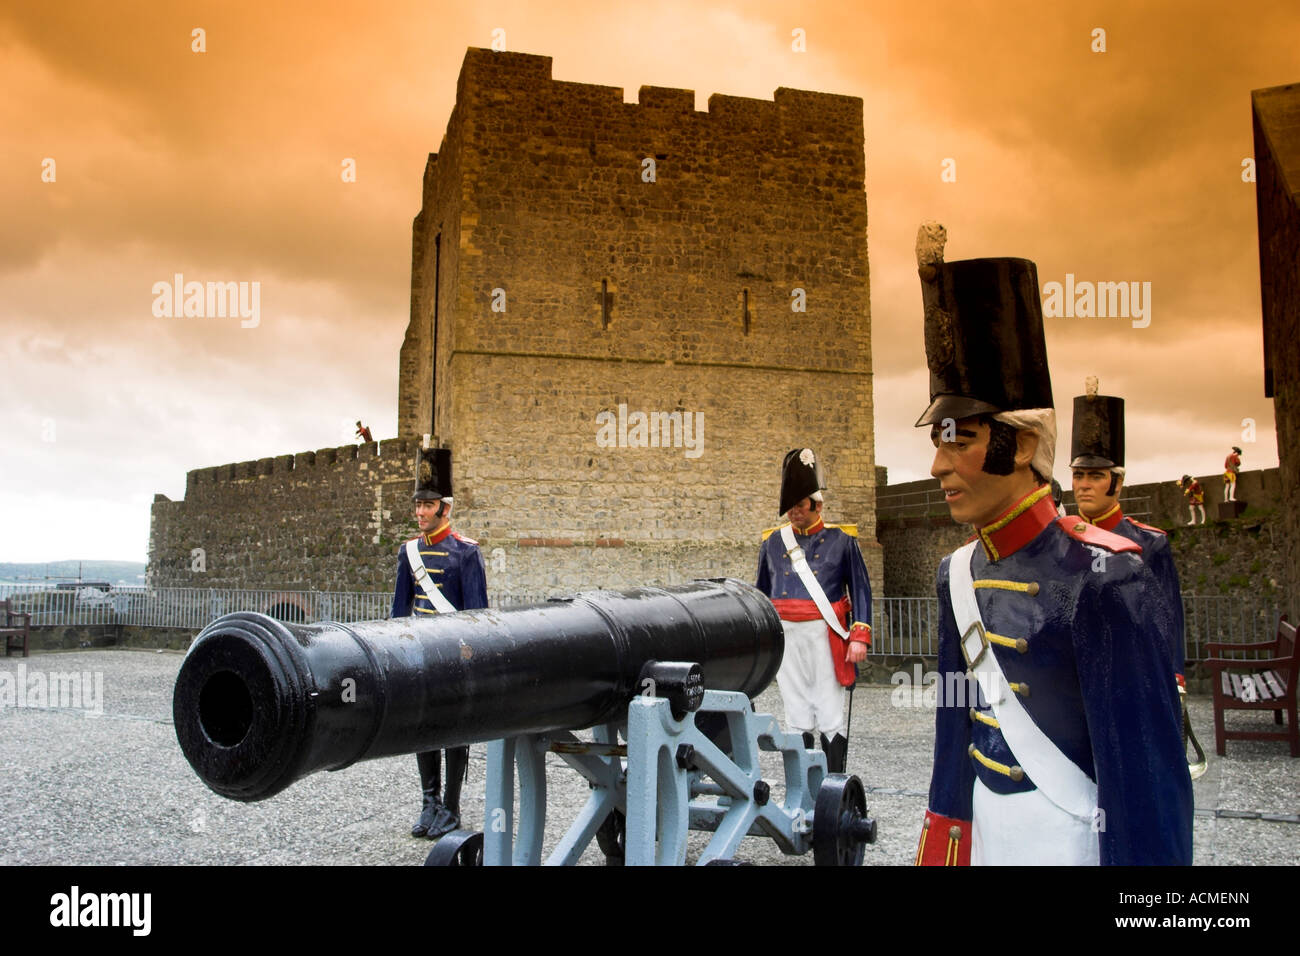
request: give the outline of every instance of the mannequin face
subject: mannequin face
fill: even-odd
[[[426,534],[438,531],[449,519],[452,505],[438,500],[420,500],[415,503],[415,516],[421,533]],[[438,514],[440,508],[444,509],[442,515]]]
[[[794,529],[805,531],[819,520],[822,503],[813,501],[809,498],[804,498],[788,510],[787,517]]]
[[[1115,494],[1108,494],[1112,479],[1112,472],[1107,469],[1090,469],[1076,468],[1072,474],[1072,486],[1079,514],[1087,518],[1094,519],[1106,513],[1117,504],[1123,482],[1121,478],[1115,477]]]
[[[973,417],[956,421],[954,429],[947,431],[952,441],[944,441],[945,430],[936,425],[931,428],[931,437],[936,449],[931,474],[940,480],[953,521],[978,527],[991,523],[1038,485],[1029,466],[1037,447],[1038,436],[1029,430],[1018,430],[1014,469],[1010,475],[992,475],[983,470],[990,434],[990,426]]]

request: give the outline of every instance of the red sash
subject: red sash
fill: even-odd
[[[846,659],[848,642],[827,625],[828,640],[837,680],[842,686],[851,687],[856,681],[857,667]],[[794,622],[822,620],[822,616],[814,601],[807,599],[771,599],[781,619]],[[846,595],[830,605],[841,625],[847,631],[851,605],[850,598]]]

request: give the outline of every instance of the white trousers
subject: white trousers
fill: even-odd
[[[971,865],[1019,865],[1094,866],[1099,864],[1099,845],[1097,827],[1092,820],[1081,820],[1058,807],[1038,790],[1006,795],[995,794],[977,778],[974,785]]]
[[[819,619],[811,621],[782,621],[785,644],[783,659],[777,677],[778,686],[784,703],[787,727],[793,732],[804,733],[820,732],[831,739],[837,734],[846,736],[844,709],[848,691],[836,680],[825,622]]]

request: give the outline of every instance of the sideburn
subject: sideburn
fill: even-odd
[[[1016,440],[1016,429],[1010,425],[994,419],[990,416],[981,416],[980,421],[987,424],[990,430],[989,438],[982,470],[989,474],[1001,476],[1011,475],[1015,470]]]

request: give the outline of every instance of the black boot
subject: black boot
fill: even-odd
[[[826,753],[828,772],[842,774],[846,772],[846,764],[848,741],[843,735],[837,734],[829,740],[823,733],[821,737],[822,750]]]
[[[802,732],[802,738],[805,750],[813,750],[816,746],[816,741],[813,733],[809,732]]]
[[[416,754],[423,796],[422,810],[419,818],[411,830],[411,835],[415,837],[426,837],[438,811],[442,809],[441,794],[441,751],[433,750]]]
[[[469,749],[465,747],[447,748],[447,780],[445,794],[445,804],[437,814],[429,830],[429,836],[434,839],[460,827],[460,810],[459,803],[462,786],[467,774]]]

